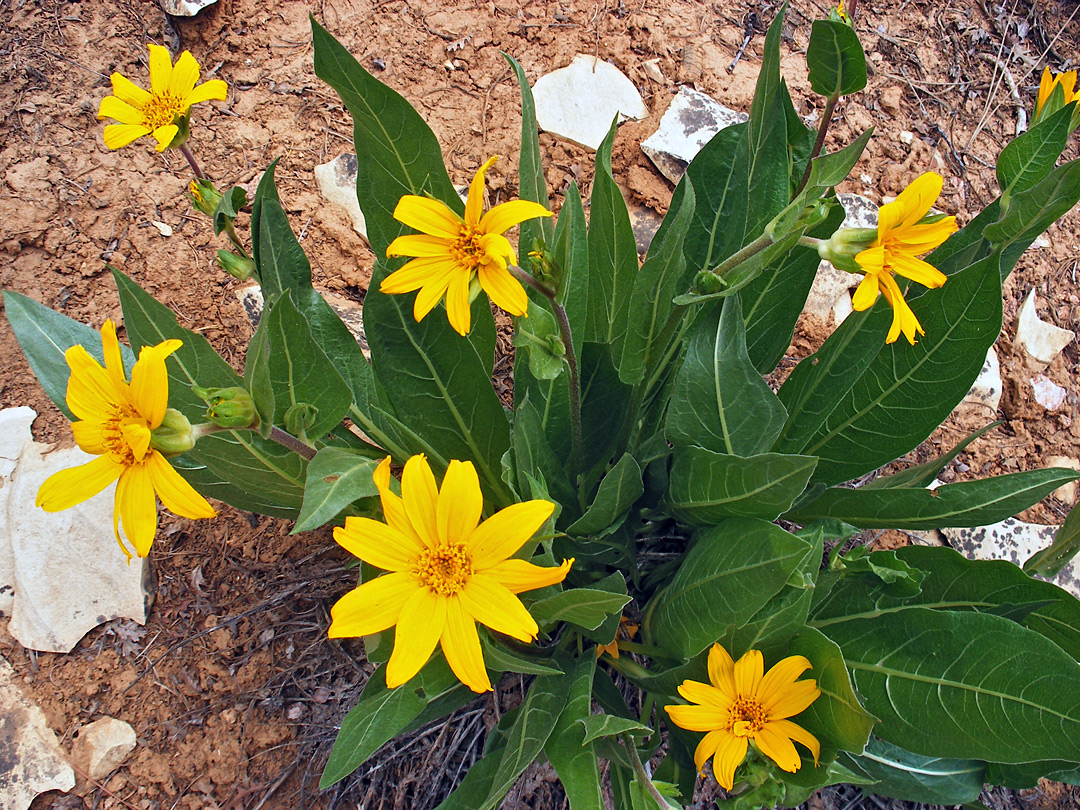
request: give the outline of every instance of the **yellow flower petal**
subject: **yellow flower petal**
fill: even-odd
[[[398,221],[414,229],[430,235],[451,239],[459,238],[463,221],[443,203],[432,199],[415,195],[405,195],[398,202],[393,215]]]
[[[156,128],[151,134],[157,140],[156,151],[162,152],[171,144],[179,131],[179,127],[173,123]]]
[[[512,505],[498,512],[479,525],[468,541],[468,545],[476,570],[485,570],[510,557],[520,549],[550,517],[554,509],[554,504],[541,500],[533,500]]]
[[[443,237],[424,234],[410,234],[397,237],[391,242],[386,251],[387,257],[395,257],[404,256],[430,258],[441,258],[445,263],[450,261],[449,256],[452,244],[452,240]],[[411,290],[400,290],[406,292]]]
[[[714,775],[720,785],[729,791],[733,788],[735,771],[745,758],[748,747],[748,742],[747,738],[728,733],[723,735],[713,759],[713,767]]]
[[[728,701],[734,701],[738,695],[735,687],[734,672],[734,661],[726,649],[722,645],[717,643],[710,650],[707,662],[710,681]]]
[[[430,547],[433,543],[433,539],[424,538],[418,535],[408,519],[401,498],[390,489],[390,475],[391,457],[386,457],[379,465],[373,475],[374,481],[380,493],[380,498],[385,520],[389,526],[408,539],[413,547],[420,548]]]
[[[157,513],[155,493],[149,467],[143,463],[126,468],[120,476],[117,486],[114,508],[114,530],[118,541],[123,547],[117,527],[118,521],[122,521],[124,533],[139,557],[147,557],[156,534],[157,522]]]
[[[490,264],[500,270],[505,270],[508,264],[517,264],[515,251],[507,238],[500,234],[483,234],[478,240],[486,258],[481,264]]]
[[[441,638],[441,646],[450,668],[461,681],[473,691],[479,693],[491,691],[491,686],[484,663],[480,641],[474,621],[463,609],[460,599],[448,598],[446,602],[446,619]]]
[[[895,281],[889,273],[880,277],[881,290],[892,307],[894,312],[894,319],[885,343],[895,342],[901,331],[912,345],[916,345],[915,333],[925,334],[913,311],[907,303]]]
[[[1048,67],[1044,67],[1037,96],[1035,116],[1037,117],[1050,96],[1054,86],[1054,79]]]
[[[141,125],[129,124],[111,124],[106,126],[103,132],[103,141],[108,149],[118,149],[151,132],[150,128]]]
[[[673,705],[665,707],[675,724],[684,729],[695,732],[707,732],[725,727],[728,717],[728,712],[712,706],[700,706]]]
[[[482,288],[496,305],[510,314],[518,316],[526,315],[528,307],[528,296],[522,285],[508,270],[495,267],[489,264],[481,264],[478,269],[478,278]]]
[[[718,730],[715,730],[708,733],[699,743],[695,750],[695,765],[698,772],[703,775],[705,762],[716,753],[718,747],[725,739],[731,735],[726,732]]]
[[[891,231],[910,227],[914,225],[927,214],[940,194],[943,186],[943,177],[935,172],[926,172],[918,177],[902,191],[895,201],[879,208],[878,229],[879,239],[885,239]]]
[[[536,639],[538,627],[535,621],[518,598],[489,574],[474,574],[458,596],[462,606],[476,620],[493,630],[524,642],[530,642]]]
[[[335,541],[353,555],[380,569],[399,572],[409,571],[425,548],[415,536],[406,536],[389,525],[367,518],[350,516],[346,518],[345,528],[335,527],[333,534]]]
[[[127,379],[115,326],[111,319],[107,319],[103,325],[101,332],[103,355],[106,370],[113,381],[118,391],[123,389]]]
[[[438,489],[433,473],[424,455],[414,455],[406,462],[401,479],[403,505],[406,515],[416,533],[429,547],[434,546],[438,536],[438,526],[436,516],[436,506],[438,498]]]
[[[151,433],[146,424],[141,422],[137,423],[121,423],[120,432],[125,442],[132,453],[136,462],[141,462],[145,459],[151,440]]]
[[[404,604],[417,588],[415,578],[406,573],[396,572],[381,576],[362,584],[339,599],[331,609],[332,622],[328,631],[329,638],[359,637],[383,631],[397,624]]]
[[[447,601],[446,597],[438,597],[426,588],[417,588],[403,605],[398,619],[394,648],[386,667],[386,684],[390,689],[405,683],[415,676],[427,662],[439,641],[446,623]]]
[[[946,217],[937,222],[918,224],[892,235],[889,240],[892,246],[891,254],[897,251],[907,254],[917,255],[929,252],[947,240],[958,228],[955,217]]]
[[[763,676],[764,666],[762,652],[753,649],[746,652],[734,665],[734,677],[737,693],[741,695],[756,695]]]
[[[141,111],[115,96],[106,96],[101,100],[97,115],[97,119],[110,118],[122,124],[135,125],[142,125],[143,115]]]
[[[552,216],[552,212],[539,203],[523,200],[513,200],[495,206],[485,213],[479,221],[480,230],[486,233],[494,233],[501,234],[522,222],[532,219]]]
[[[113,93],[119,100],[141,110],[152,98],[151,93],[135,84],[118,72],[113,72],[110,77]]]
[[[228,86],[225,81],[218,79],[212,79],[195,88],[190,92],[185,100],[185,104],[189,106],[206,101],[213,100],[223,101],[227,99],[228,93]]]
[[[70,424],[76,442],[84,452],[96,455],[100,455],[106,452],[102,436],[103,423],[97,420],[83,420]]]
[[[722,690],[712,685],[692,680],[685,680],[678,687],[679,694],[688,701],[699,704],[707,705],[719,710],[726,712],[732,704],[734,698],[726,696]]]
[[[820,757],[820,744],[815,736],[797,724],[788,720],[778,720],[768,724],[777,732],[786,736],[797,742],[806,746],[811,752],[815,761],[815,766],[818,762]]]
[[[186,50],[181,53],[172,69],[168,90],[173,97],[183,100],[190,107],[188,97],[198,81],[199,75],[199,65],[190,52]]]
[[[450,277],[449,285],[446,290],[446,304],[449,323],[460,335],[467,336],[471,327],[471,307],[469,299],[470,281],[469,273],[456,273]]]
[[[382,279],[379,286],[379,291],[388,294],[398,294],[411,292],[431,284],[442,281],[444,290],[449,281],[448,274],[460,271],[457,263],[445,257],[420,257],[409,262],[396,271]]]
[[[109,457],[103,455],[83,465],[58,471],[44,481],[37,493],[35,505],[49,512],[57,512],[69,508],[98,494],[121,475],[124,468]]]
[[[509,559],[492,566],[485,571],[514,594],[549,586],[563,581],[568,573],[573,562],[573,558],[563,561],[562,565],[554,568],[541,567],[518,559]]]
[[[481,222],[481,212],[483,208],[483,202],[486,172],[500,158],[496,156],[488,159],[479,169],[471,182],[467,197],[465,213],[465,224],[475,226]]]
[[[796,715],[806,710],[821,694],[814,679],[810,679],[787,684],[780,691],[767,697],[758,698],[771,718],[778,720]]]
[[[456,277],[464,274],[464,271],[456,266],[446,263],[442,268],[442,274],[437,278],[424,285],[416,297],[414,304],[414,318],[418,323],[434,308],[445,295],[451,281]],[[416,261],[441,261],[439,260],[417,259]]]
[[[932,265],[911,255],[900,254],[892,257],[894,271],[899,275],[916,282],[928,288],[933,289],[941,286],[947,281],[947,277]]]
[[[161,96],[168,91],[173,70],[171,56],[168,48],[154,44],[147,44],[150,53],[149,68],[152,95]]]
[[[796,772],[801,765],[801,760],[793,744],[789,738],[779,731],[777,723],[768,723],[752,737],[762,754],[770,758],[783,770],[790,773]]]
[[[154,346],[146,346],[141,349],[139,358],[132,370],[130,390],[134,404],[142,417],[147,420],[151,429],[157,428],[163,420],[168,405],[168,374],[165,359],[181,347],[182,341],[173,338]]]
[[[879,291],[878,275],[867,273],[860,282],[852,299],[852,306],[855,311],[863,311],[873,306],[877,299]]]
[[[436,516],[439,539],[446,543],[464,543],[477,527],[483,510],[483,498],[478,477],[472,462],[451,460],[447,469],[438,497]]]
[[[102,421],[112,416],[118,402],[124,401],[124,392],[118,389],[106,370],[79,344],[69,348],[64,354],[71,371],[67,385],[66,399],[68,406],[79,419]]]
[[[168,461],[162,454],[156,451],[152,451],[145,464],[149,470],[154,491],[167,509],[180,516],[195,519],[205,519],[215,517],[217,513],[207,500],[192,487]]]

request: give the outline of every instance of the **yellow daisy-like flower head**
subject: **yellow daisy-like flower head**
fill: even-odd
[[[384,674],[387,686],[393,688],[408,681],[420,671],[439,643],[454,674],[474,692],[491,691],[475,622],[524,642],[535,640],[539,627],[515,594],[561,582],[566,577],[573,559],[556,568],[544,568],[511,557],[546,522],[555,506],[539,499],[509,506],[480,523],[484,501],[475,469],[471,462],[451,461],[440,489],[423,454],[408,459],[402,475],[400,498],[390,490],[390,458],[381,463],[373,476],[380,493],[385,522],[348,516],[345,527],[334,529],[335,540],[349,552],[372,565],[390,572],[360,585],[337,602],[332,609],[331,638],[366,636],[396,626],[395,645]]]
[[[470,185],[463,219],[443,203],[426,197],[407,195],[401,198],[394,211],[394,218],[421,233],[397,237],[387,248],[387,257],[416,257],[381,281],[379,290],[390,295],[419,291],[414,302],[414,318],[418,323],[445,297],[449,323],[460,335],[467,335],[471,328],[470,287],[474,277],[495,304],[512,315],[527,316],[528,297],[520,282],[507,269],[508,264],[518,264],[514,249],[503,233],[528,219],[551,216],[551,212],[538,203],[520,200],[503,203],[482,214],[486,171],[499,159],[493,156],[480,169]]]
[[[130,383],[126,378],[115,325],[107,319],[101,331],[105,365],[104,369],[80,344],[68,349],[65,356],[71,371],[66,396],[68,406],[78,419],[71,427],[81,450],[99,457],[87,464],[55,473],[40,486],[35,504],[49,512],[61,511],[94,496],[117,479],[114,512],[114,530],[118,543],[128,558],[132,556],[120,537],[119,523],[140,558],[148,555],[157,529],[156,494],[170,511],[188,518],[211,518],[217,513],[168,462],[161,452],[151,447],[151,432],[162,424],[166,414],[169,391],[165,359],[182,345],[180,340],[168,340],[152,347],[144,347],[132,370]]]
[[[1080,92],[1076,91],[1077,71],[1070,71],[1055,75],[1048,68],[1044,68],[1037,96],[1035,115],[1036,123],[1042,116],[1044,107],[1049,100],[1056,87],[1060,86],[1063,91],[1063,106],[1071,103],[1080,99]]]
[[[885,341],[892,344],[902,332],[913,346],[916,333],[925,333],[896,282],[894,273],[930,288],[936,288],[945,283],[947,277],[933,266],[918,257],[941,245],[957,228],[955,217],[949,216],[927,222],[922,222],[941,193],[943,178],[934,172],[927,172],[916,179],[892,202],[879,208],[877,236],[868,247],[857,254],[855,260],[865,274],[853,297],[853,308],[857,311],[866,310],[874,304],[880,291],[894,310],[893,321]]]
[[[118,149],[147,134],[152,134],[157,141],[156,150],[162,151],[172,145],[179,135],[186,139],[186,117],[192,105],[209,100],[226,100],[228,86],[223,80],[214,79],[196,87],[201,69],[189,51],[182,52],[174,67],[168,48],[149,43],[151,91],[146,91],[115,71],[110,77],[114,95],[103,98],[97,115],[98,119],[111,118],[118,122],[105,126],[104,139],[107,148]]]
[[[735,770],[744,759],[750,742],[785,771],[794,774],[802,765],[801,759],[793,744],[797,742],[809,749],[817,763],[820,753],[820,744],[814,736],[797,724],[787,719],[805,710],[821,694],[815,680],[796,680],[811,664],[804,656],[792,656],[782,660],[764,674],[763,655],[757,650],[750,650],[735,663],[723,646],[715,643],[708,655],[708,674],[711,685],[687,679],[678,688],[679,694],[693,705],[673,705],[665,707],[670,718],[679,727],[695,732],[707,732],[695,750],[695,762],[699,773],[704,773],[704,763],[713,756],[713,772],[719,784],[729,791],[733,788]]]

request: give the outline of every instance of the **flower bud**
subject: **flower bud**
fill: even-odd
[[[318,411],[317,407],[307,403],[295,403],[287,409],[284,418],[284,422],[287,431],[296,436],[303,436],[314,424]]]
[[[205,401],[208,406],[205,417],[214,424],[226,428],[256,428],[259,423],[259,417],[254,403],[250,395],[244,388],[236,387],[207,389],[193,385],[192,392]]]
[[[227,250],[219,249],[216,258],[216,263],[229,274],[238,280],[246,280],[255,274],[255,265],[253,260],[249,258],[239,256]]]
[[[188,419],[178,410],[168,407],[160,425],[151,432],[151,439],[150,446],[167,457],[175,456],[188,451],[194,447],[196,440],[194,429]]]
[[[818,243],[818,252],[821,259],[831,262],[836,268],[857,274],[864,272],[861,267],[855,260],[855,256],[870,247],[877,238],[878,234],[877,229],[865,228],[840,228],[827,240],[823,240]]]
[[[223,196],[210,181],[196,178],[192,180],[189,185],[188,195],[195,209],[209,216],[213,216]]]

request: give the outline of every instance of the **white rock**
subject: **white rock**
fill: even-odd
[[[663,175],[676,184],[682,176],[688,164],[714,135],[722,129],[747,120],[748,116],[720,104],[710,97],[683,84],[675,95],[661,119],[658,129],[640,145],[642,149]]]
[[[321,194],[328,201],[342,207],[350,217],[354,230],[367,242],[366,223],[357,198],[357,181],[358,165],[356,156],[350,153],[343,153],[332,161],[315,167],[314,172]]]
[[[1004,559],[1021,566],[1035,553],[1051,545],[1059,526],[1026,523],[1015,518],[1009,518],[1001,522],[984,527],[940,530],[950,545],[971,559],[982,560]],[[1075,559],[1049,580],[1080,598],[1080,561]]]
[[[659,66],[659,57],[642,62],[642,67],[647,76],[654,81],[660,84],[668,83]]]
[[[1030,382],[1034,391],[1034,398],[1042,407],[1051,412],[1059,409],[1065,404],[1067,392],[1064,388],[1058,386],[1042,374],[1035,376]]]
[[[1020,312],[1016,336],[1016,342],[1030,358],[1040,364],[1049,364],[1066,345],[1074,339],[1073,331],[1040,320],[1036,312],[1035,290],[1031,289]]]
[[[854,311],[851,296],[845,292],[837,298],[832,309],[832,314],[835,326],[839,326]]]
[[[167,238],[173,235],[173,231],[172,227],[165,223],[157,220],[150,221],[162,236]]]
[[[1067,504],[1071,505],[1077,503],[1078,485],[1077,481],[1073,481],[1063,485],[1051,493],[1055,497]],[[1064,456],[1053,455],[1046,458],[1044,463],[1048,467],[1061,467],[1070,469],[1080,471],[1080,460]]]
[[[82,782],[84,776],[90,780],[100,782],[122,764],[137,744],[136,734],[132,726],[125,722],[111,717],[102,717],[78,730],[73,747],[72,759]]]
[[[192,17],[204,8],[214,4],[217,0],[161,0],[162,9],[168,14],[173,16]]]
[[[52,790],[68,791],[75,786],[75,775],[40,707],[25,695],[14,671],[7,661],[0,657],[0,727],[3,733],[0,739],[0,806],[6,810],[27,810],[37,795]]]
[[[94,458],[76,447],[49,452],[49,445],[26,444],[10,483],[7,501],[7,533],[14,558],[15,597],[8,631],[26,648],[51,652],[69,652],[90,629],[115,618],[130,618],[141,624],[146,623],[147,593],[143,584],[147,560],[136,558],[129,565],[113,534],[114,484],[82,503],[61,512],[47,513],[34,505],[36,493],[45,479],[59,470],[83,464]]]
[[[972,387],[962,402],[963,405],[985,406],[990,415],[995,415],[998,409],[1003,389],[1003,383],[1000,373],[1000,365],[995,348],[992,346],[988,349],[983,368]]]
[[[804,307],[805,311],[827,322],[831,314],[838,326],[851,311],[851,299],[848,291],[855,288],[863,276],[837,269],[829,262],[822,260]],[[836,195],[845,210],[845,217],[841,227],[864,228],[873,228],[877,226],[878,207],[869,199],[860,195],[844,193]]]
[[[910,145],[914,139],[914,133],[910,131],[902,130],[898,136],[899,140],[906,145]]]
[[[32,409],[25,406],[0,410],[0,614],[9,615],[13,606],[14,584],[14,558],[7,528],[7,502],[10,491],[10,475],[14,470],[24,445],[32,441],[31,424],[38,414]]]
[[[870,199],[862,195],[847,193],[838,193],[837,198],[845,210],[845,218],[842,223],[842,227],[861,228],[876,228],[878,224],[878,206]]]
[[[578,54],[569,65],[540,77],[533,88],[538,124],[542,130],[594,150],[598,148],[607,134],[616,115],[621,120],[646,118],[648,112],[636,87],[618,68],[591,55]]]

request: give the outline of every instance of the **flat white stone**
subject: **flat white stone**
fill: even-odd
[[[1042,374],[1035,377],[1030,381],[1034,392],[1034,398],[1042,407],[1051,412],[1056,411],[1063,407],[1066,401],[1067,391],[1054,383]]]
[[[821,261],[803,310],[827,322],[831,315],[838,326],[852,310],[849,290],[854,289],[862,279],[862,275],[850,273],[836,268],[830,262]],[[876,228],[878,206],[864,196],[846,193],[836,195],[846,213],[841,226],[855,228]]]
[[[12,667],[0,657],[0,760],[0,808],[7,810],[27,810],[37,795],[52,790],[68,791],[75,786],[75,775],[40,707],[25,694]]]
[[[192,17],[204,8],[213,4],[218,0],[161,0],[162,9],[171,16]]]
[[[1034,289],[1032,289],[1025,300],[1020,313],[1016,336],[1016,342],[1030,358],[1043,365],[1050,363],[1075,336],[1071,330],[1061,328],[1041,320],[1037,315]]]
[[[33,409],[24,406],[0,410],[0,614],[9,615],[13,606],[14,584],[14,558],[7,529],[7,500],[10,493],[10,477],[15,468],[23,446],[32,441],[31,425],[37,414]]]
[[[354,230],[367,242],[366,223],[357,198],[357,185],[358,164],[356,156],[350,153],[343,153],[332,161],[315,167],[314,172],[320,192],[327,201],[342,207],[350,217]]]
[[[614,66],[591,55],[578,54],[569,65],[540,77],[533,88],[537,119],[540,128],[544,131],[594,150],[598,149],[617,114],[620,122],[627,119],[644,119],[649,114],[634,83]]]
[[[662,174],[673,183],[678,183],[688,165],[706,143],[722,129],[747,120],[747,115],[724,106],[705,94],[684,85],[673,98],[661,119],[658,129],[645,141],[641,144],[641,148]]]
[[[983,527],[940,530],[950,545],[971,559],[982,560],[1008,560],[1021,567],[1033,554],[1051,545],[1059,526],[1026,523],[1015,518],[1009,518],[998,523]],[[1075,558],[1056,575],[1047,579],[1080,599],[1080,563]]]
[[[1003,389],[1003,383],[1000,373],[1000,365],[995,348],[992,346],[988,349],[983,368],[972,387],[961,404],[966,405],[985,406],[991,416],[997,413]]]
[[[1067,504],[1073,505],[1077,502],[1078,488],[1078,484],[1076,480],[1063,485],[1051,493],[1055,497]],[[1080,460],[1064,456],[1053,455],[1046,458],[1045,463],[1047,467],[1061,467],[1070,469],[1080,471]]]
[[[13,552],[15,597],[8,631],[26,648],[51,652],[69,652],[90,629],[115,618],[129,618],[143,625],[146,619],[147,593],[143,585],[147,560],[135,558],[129,565],[113,534],[114,483],[97,495],[69,509],[51,514],[33,505],[40,485],[54,472],[83,464],[95,458],[76,447],[49,452],[50,446],[31,442],[25,446],[9,485],[6,508],[8,541]]]
[[[82,780],[83,775],[91,780],[100,782],[122,764],[137,744],[137,736],[131,725],[121,720],[110,717],[103,717],[79,729],[73,747],[72,758]]]

